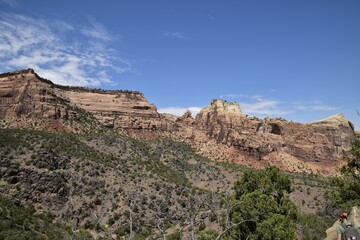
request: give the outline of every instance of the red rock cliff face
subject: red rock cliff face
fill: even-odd
[[[46,83],[37,80],[32,70],[25,70],[21,71],[0,75],[1,82],[0,89],[0,118],[11,117],[28,117],[32,116],[43,117],[41,116],[48,117],[49,114],[55,115],[55,111],[51,113],[47,110],[49,105],[47,102],[54,102],[55,100],[52,93],[48,91],[49,90]]]
[[[135,130],[163,130],[166,128],[166,124],[162,119],[160,114],[156,111],[156,107],[153,105],[148,103],[143,94],[138,92],[124,91],[104,91],[84,90],[71,89],[67,90],[63,90],[58,94],[69,101],[73,104],[89,112],[104,126],[116,129]]]
[[[11,127],[33,127],[61,129],[67,129],[60,119],[71,120],[69,121],[76,119],[76,113],[72,111],[64,105],[64,99],[62,99],[56,95],[56,90],[50,86],[46,80],[42,81],[31,69],[2,74],[0,76],[0,118],[8,122],[5,123]]]
[[[38,126],[41,128],[49,129],[53,124],[65,130],[75,130],[73,124],[79,117],[79,111],[76,110],[82,109],[89,113],[104,126],[116,129],[159,130],[165,130],[166,124],[154,105],[148,103],[142,93],[131,91],[112,91],[89,89],[77,87],[69,87],[57,85],[48,80],[42,79],[31,69],[2,74],[0,76],[0,119],[6,120],[9,125],[15,127],[31,127]]]
[[[336,167],[341,164],[343,153],[349,150],[354,140],[354,127],[343,115],[339,114],[317,122],[306,124],[290,122],[280,118],[271,118],[259,119],[255,117],[250,117],[242,113],[239,104],[231,103],[221,100],[213,100],[210,105],[204,108],[194,119],[189,111],[179,118],[165,114],[159,114],[154,106],[147,101],[142,93],[134,91],[113,91],[61,86],[41,78],[32,69],[28,69],[4,74],[0,74],[0,126],[11,127],[27,127],[52,130],[79,131],[90,130],[100,124],[106,127],[143,137],[155,138],[164,137],[189,143],[202,154],[217,161],[228,161],[254,167],[262,167],[268,164],[275,165],[285,170],[294,171],[319,172],[325,174],[330,174],[334,172]]]
[[[210,138],[214,138],[217,142],[233,146],[260,159],[268,154],[272,152],[279,151],[285,152],[300,159],[311,161],[318,161],[339,160],[344,152],[350,148],[354,140],[354,130],[353,126],[343,115],[339,114],[318,122],[307,124],[293,123],[280,118],[259,120],[259,119],[245,116],[240,110],[240,106],[235,103],[228,103],[221,100],[214,100],[209,106],[203,109],[196,117],[195,123],[198,128],[205,130]]]
[[[240,107],[237,103],[229,103],[222,100],[213,100],[210,105],[204,108],[196,117],[191,127],[196,129],[192,131],[192,137],[198,140],[192,141],[204,154],[208,153],[210,148],[216,149],[215,145],[209,147],[209,144],[212,140],[218,146],[223,146],[218,153],[215,149],[208,155],[217,155],[220,160],[225,161],[231,161],[250,166],[263,166],[270,163],[284,169],[292,171],[297,171],[318,172],[327,174],[333,171],[341,162],[344,153],[350,149],[354,140],[354,127],[341,113],[318,122],[304,124],[289,122],[280,118],[266,118],[262,120],[254,117],[247,116],[241,112]],[[184,124],[183,129],[190,125]]]

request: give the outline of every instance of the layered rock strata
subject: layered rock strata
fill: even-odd
[[[228,146],[229,157],[235,161],[243,162],[245,156],[251,157],[256,161],[271,162],[276,165],[280,165],[285,164],[288,170],[294,170],[306,167],[311,172],[312,170],[316,171],[327,172],[326,168],[340,164],[344,153],[350,149],[354,140],[354,126],[342,114],[338,114],[317,122],[306,124],[294,123],[281,118],[266,118],[262,120],[254,117],[247,116],[240,111],[240,106],[235,103],[228,103],[222,100],[213,100],[209,106],[202,109],[195,119],[195,128],[204,131],[209,139],[215,140],[217,144]],[[316,168],[312,169],[307,166],[300,166],[306,161]],[[328,166],[321,165],[326,162]]]
[[[281,118],[266,118],[262,120],[252,117],[247,116],[240,111],[240,106],[233,103],[228,103],[222,100],[214,100],[209,106],[205,108],[196,116],[195,123],[198,129],[204,130],[210,138],[214,138],[219,143],[225,144],[229,146],[233,146],[260,159],[264,156],[272,152],[284,152],[303,160],[316,162],[323,161],[336,160],[340,159],[343,153],[351,147],[354,140],[354,127],[341,113],[318,122],[308,124],[304,124],[289,122]]]
[[[268,164],[275,165],[285,170],[330,173],[340,164],[343,154],[350,149],[354,139],[354,127],[341,113],[323,120],[307,124],[303,124],[287,121],[281,118],[271,118],[259,119],[242,113],[239,104],[227,102],[219,99],[213,101],[194,118],[187,111],[182,117],[177,117],[166,114],[159,114],[155,106],[147,101],[142,93],[134,91],[115,91],[62,86],[54,84],[50,81],[40,77],[31,69],[27,69],[8,73],[0,74],[0,125],[7,127],[27,127],[52,130],[79,131],[100,125],[120,131],[125,131],[131,134],[141,137],[153,138],[164,137],[189,143],[202,154],[215,160],[234,162],[249,166],[262,167]]]
[[[31,69],[2,74],[0,76],[0,119],[13,120],[19,124],[9,123],[18,127],[26,127],[36,125],[37,121],[43,127],[48,129],[55,121],[66,130],[75,130],[72,128],[73,120],[78,120],[81,109],[91,114],[97,121],[104,126],[116,129],[130,129],[163,130],[166,128],[166,124],[162,119],[155,106],[148,103],[143,94],[135,91],[117,91],[90,89],[77,87],[69,87],[57,85],[48,80],[41,78]]]

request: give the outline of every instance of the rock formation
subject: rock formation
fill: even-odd
[[[39,127],[48,129],[52,127],[64,129],[67,128],[63,125],[61,120],[77,120],[77,113],[66,107],[66,100],[59,97],[49,81],[43,80],[36,75],[32,69],[30,69],[1,74],[0,77],[0,119],[4,119],[10,127]]]
[[[0,74],[0,124],[4,127],[16,127],[35,128],[52,130],[79,131],[90,130],[99,125],[142,137],[154,138],[163,137],[186,142],[194,147],[202,154],[218,161],[229,161],[248,166],[262,167],[271,164],[290,171],[302,171],[329,174],[334,173],[335,168],[340,165],[343,153],[349,150],[354,140],[354,127],[343,115],[338,114],[323,120],[306,124],[289,122],[281,118],[270,118],[260,119],[248,116],[241,112],[239,104],[227,102],[222,100],[213,100],[210,105],[202,109],[200,113],[194,119],[189,111],[179,118],[166,114],[159,114],[155,106],[147,101],[142,93],[134,91],[116,91],[60,86],[40,77],[31,69]]]
[[[32,127],[40,125],[40,128],[51,129],[52,125],[58,125],[61,129],[71,131],[76,131],[78,127],[73,127],[74,120],[78,120],[81,114],[86,115],[90,114],[104,126],[116,129],[143,129],[152,130],[164,128],[162,119],[155,106],[147,102],[142,93],[131,91],[111,91],[62,86],[54,84],[50,81],[39,77],[32,69],[28,69],[2,74],[0,76],[0,119],[5,119],[7,123],[15,127]]]
[[[196,140],[192,142],[204,151],[208,151],[210,141],[214,141],[215,145],[222,146],[217,154],[215,149],[208,155],[223,155],[222,161],[233,161],[244,165],[257,166],[263,166],[269,163],[290,171],[295,171],[318,172],[326,174],[333,172],[336,167],[340,164],[344,152],[348,151],[351,147],[354,140],[354,129],[352,124],[343,115],[339,114],[314,123],[304,124],[289,122],[281,118],[266,118],[262,120],[254,117],[247,116],[240,111],[240,106],[235,103],[231,103],[221,100],[213,100],[210,105],[201,110],[197,116],[193,124],[195,129],[193,135]],[[201,131],[206,137],[202,137]]]

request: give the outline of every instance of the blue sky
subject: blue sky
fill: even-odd
[[[160,112],[180,114],[189,109],[195,114],[214,99],[219,98],[232,102],[238,102],[243,112],[251,116],[264,117],[280,117],[297,122],[304,123],[319,120],[334,114],[341,112],[360,129],[360,117],[357,113],[360,107],[360,0],[305,0],[301,1],[279,0],[218,1],[213,0],[193,1],[128,0],[110,1],[80,0],[76,1],[10,0],[0,0],[0,72],[32,67],[42,76],[60,84],[71,85],[80,85],[99,88],[136,90],[144,93],[149,102],[155,104]]]

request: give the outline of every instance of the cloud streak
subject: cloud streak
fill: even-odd
[[[32,68],[41,76],[49,79],[59,84],[66,85],[97,86],[102,84],[111,82],[110,72],[121,73],[131,70],[131,64],[117,56],[117,52],[107,46],[107,42],[115,39],[101,24],[92,19],[88,25],[84,26],[74,26],[65,21],[56,19],[51,19],[37,18],[14,14],[1,13],[0,20],[0,67],[1,71],[10,71],[23,68]],[[83,36],[82,39],[75,36]]]
[[[315,102],[305,103],[301,103],[299,102],[294,104],[296,109],[306,111],[329,111],[338,110],[338,108],[336,107],[326,105],[320,101],[313,101]]]
[[[318,111],[331,111],[338,110],[338,108],[326,105],[320,101],[315,101],[306,103],[300,102],[293,103],[285,101],[281,101],[274,99],[269,99],[263,96],[259,95],[230,94],[225,94],[220,96],[220,98],[225,99],[232,99],[230,100],[238,99],[241,108],[244,113],[251,115],[255,115],[261,117],[269,116],[272,117],[278,117],[287,115],[299,112]]]
[[[189,110],[192,114],[193,118],[194,117],[199,113],[202,108],[203,107],[190,107],[186,108],[180,107],[165,107],[167,108],[162,108],[158,109],[158,112],[161,113],[167,113],[178,116],[182,116],[185,112]]]
[[[284,104],[284,102],[276,101],[278,100],[268,99],[260,95],[255,95],[233,94],[225,94],[220,96],[220,98],[225,99],[242,99],[239,102],[242,112],[250,115],[254,115],[262,117],[267,116],[273,117],[286,115],[292,113],[293,111],[288,109]]]
[[[163,34],[164,37],[168,37],[180,39],[186,40],[190,40],[191,38],[187,36],[186,37],[183,33],[177,32],[167,32]]]
[[[88,37],[93,38],[98,40],[109,41],[116,39],[109,33],[108,32],[103,25],[95,21],[94,19],[90,18],[90,21],[91,25],[83,28],[81,31],[81,33]]]
[[[291,110],[283,109],[278,101],[266,100],[262,101],[261,101],[253,103],[240,102],[240,106],[243,112],[244,112],[251,115],[270,116],[274,117],[275,116],[281,116],[289,114],[292,112]]]
[[[17,0],[0,0],[0,2],[2,2],[8,5],[9,5],[9,6],[14,8],[19,7],[19,4]]]

